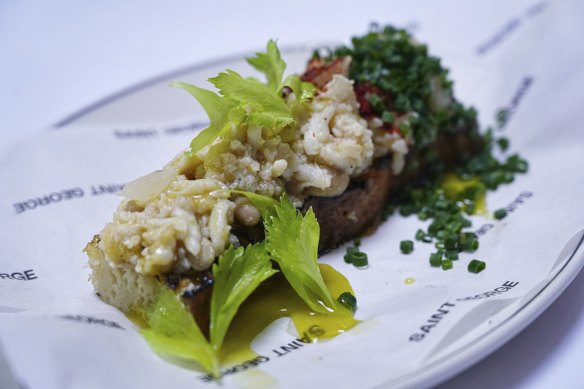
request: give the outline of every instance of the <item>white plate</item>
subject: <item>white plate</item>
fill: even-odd
[[[327,255],[321,260],[333,265],[351,280],[359,300],[358,317],[365,322],[348,333],[323,344],[306,346],[281,358],[273,351],[292,339],[285,330],[286,323],[279,322],[253,344],[257,353],[271,356],[269,363],[225,378],[225,385],[252,385],[266,382],[286,387],[315,384],[343,387],[417,387],[434,385],[451,377],[493,352],[530,323],[556,299],[584,266],[584,233],[577,215],[568,215],[560,222],[541,222],[567,205],[550,203],[549,199],[555,196],[537,170],[549,157],[549,151],[519,132],[510,137],[522,154],[527,154],[532,166],[530,174],[488,196],[490,210],[514,203],[515,210],[502,222],[476,217],[474,226],[491,225],[487,233],[481,237],[481,248],[472,256],[487,260],[487,270],[477,276],[466,272],[465,267],[471,255],[462,256],[453,270],[445,272],[430,268],[426,261],[430,247],[417,247],[415,253],[409,256],[400,255],[398,247],[400,239],[410,239],[421,225],[416,219],[395,216],[381,226],[373,236],[364,239],[363,248],[369,254],[370,264],[368,270],[357,270],[342,261],[343,247]],[[100,153],[85,146],[104,139],[104,144],[113,143],[111,151],[114,161],[101,179],[120,182],[156,168],[187,143],[195,131],[204,127],[206,120],[203,112],[189,95],[166,86],[173,79],[204,85],[204,80],[227,68],[249,75],[252,69],[242,60],[242,54],[162,75],[102,100],[60,121],[45,139],[35,141],[54,145],[79,144],[79,150],[71,152],[86,163],[65,174],[75,178],[80,168],[92,167],[99,177]],[[479,107],[492,107],[493,89],[476,87],[482,81],[501,78],[499,70],[452,56],[443,60],[453,69],[459,96],[467,97],[473,92],[471,101]],[[99,200],[96,196],[96,208],[90,213],[87,198],[74,210],[98,225],[108,221],[115,200]],[[308,46],[283,49],[289,71],[301,71],[312,50]],[[549,168],[564,173],[579,156],[566,151],[563,165]],[[190,387],[194,382],[177,376],[174,387]],[[115,164],[116,152],[123,154],[124,149],[132,156]],[[165,361],[156,358],[148,361],[154,366],[168,365]],[[32,171],[43,163],[34,161],[25,168]],[[51,163],[60,163],[73,156],[61,156]],[[251,373],[256,370],[265,371],[271,378]],[[410,286],[404,283],[405,278],[413,278],[417,281]],[[181,372],[194,379],[201,373]],[[23,163],[16,157],[8,163],[18,165]],[[530,135],[541,140],[543,131]],[[93,363],[90,358],[85,361],[78,359],[76,363]],[[4,175],[2,180],[15,180],[12,176]],[[50,298],[57,303],[60,295],[56,294]],[[16,216],[7,223],[18,224]],[[20,363],[9,353],[15,365]],[[56,234],[54,240],[65,239]],[[141,373],[129,371],[128,376]],[[71,355],[78,351],[72,346]]]

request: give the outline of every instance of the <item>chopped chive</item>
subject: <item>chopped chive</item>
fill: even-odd
[[[413,241],[409,240],[405,240],[400,242],[400,251],[404,254],[409,254],[413,251],[414,247],[414,245]]]
[[[458,250],[448,250],[445,255],[448,260],[458,260],[459,257]]]
[[[352,255],[352,262],[355,267],[364,267],[368,265],[368,257],[366,253],[362,252],[357,252]]]
[[[360,248],[351,246],[352,247],[347,247],[346,252],[345,256],[344,254],[344,259],[346,263],[353,263],[354,257],[356,253],[359,253],[359,249]]]
[[[445,249],[450,250],[456,249],[457,247],[457,239],[452,236],[446,236],[444,240],[444,245]]]
[[[442,261],[441,266],[443,270],[447,270],[452,269],[453,265],[453,264],[452,260],[448,259]]]
[[[383,122],[388,123],[393,123],[393,122],[395,118],[393,113],[388,111],[383,111],[381,118]]]
[[[497,210],[494,213],[494,218],[498,220],[500,220],[506,217],[508,213],[507,213],[506,209],[502,208]]]
[[[509,142],[508,138],[502,137],[497,140],[497,143],[502,151],[506,151],[507,150],[509,146]]]
[[[464,243],[462,247],[462,251],[467,252],[474,252],[478,249],[479,245],[479,243],[478,239],[472,239],[474,240],[470,240]]]
[[[485,262],[479,260],[473,259],[468,265],[468,271],[475,274],[479,273],[484,270],[485,270],[486,266]]]
[[[426,236],[425,232],[422,229],[418,229],[416,233],[415,238],[418,241],[424,241],[424,240]]]
[[[429,261],[431,266],[435,267],[439,267],[441,265],[442,261],[442,254],[441,252],[438,252],[430,254]]]
[[[352,293],[348,292],[343,292],[337,299],[337,301],[344,306],[353,313],[355,313],[357,309],[357,302],[356,298]]]
[[[361,239],[362,238],[358,237],[353,240],[353,242],[354,246],[359,247],[361,244]]]

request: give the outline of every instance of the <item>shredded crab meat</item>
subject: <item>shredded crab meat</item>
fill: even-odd
[[[350,179],[364,173],[378,154],[393,153],[392,167],[395,174],[403,168],[407,145],[405,141],[394,134],[388,134],[360,117],[359,106],[351,81],[344,76],[332,72],[347,68],[349,59],[337,63],[323,80],[328,80],[309,105],[308,113],[299,120],[296,138],[286,143],[278,136],[268,136],[267,130],[253,126],[244,131],[234,129],[232,139],[224,141],[218,140],[197,153],[197,158],[189,159],[182,152],[162,170],[137,180],[124,192],[126,197],[115,212],[113,220],[101,231],[99,248],[112,266],[132,266],[136,272],[153,275],[173,271],[206,270],[230,244],[238,243],[231,230],[235,219],[247,227],[260,223],[260,213],[249,203],[231,194],[232,188],[277,198],[286,190],[298,206],[309,196],[333,196],[341,194],[348,186]]]

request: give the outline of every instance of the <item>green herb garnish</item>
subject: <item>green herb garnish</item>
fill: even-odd
[[[474,259],[469,262],[468,267],[468,271],[472,273],[479,273],[484,270],[486,266],[485,262],[478,260]]]
[[[204,369],[212,373],[216,378],[219,374],[219,362],[216,352],[198,326],[190,312],[184,306],[178,297],[170,289],[162,288],[156,300],[145,312],[145,319],[149,327],[141,330],[140,332],[149,344],[156,352],[199,363]]]
[[[493,215],[495,219],[500,220],[506,217],[507,215],[507,210],[503,208],[496,210]]]
[[[452,269],[453,265],[453,264],[452,260],[448,259],[442,261],[441,266],[443,270],[447,270]]]
[[[368,257],[366,253],[362,252],[358,252],[354,253],[352,257],[352,263],[355,267],[360,268],[368,266]]]
[[[214,281],[211,302],[210,340],[213,347],[218,353],[222,344],[230,323],[241,305],[261,283],[278,271],[272,268],[270,257],[263,243],[254,245],[248,245],[245,249],[241,247],[235,249],[231,247],[220,257],[217,263],[213,265],[213,271]]]
[[[343,292],[337,299],[337,301],[343,306],[353,313],[355,313],[357,309],[357,302],[356,298],[352,293],[348,292]]]
[[[266,76],[268,83],[263,83],[254,78],[245,78],[236,72],[228,70],[208,80],[219,90],[219,94],[182,82],[174,82],[170,85],[184,89],[197,99],[208,115],[210,120],[210,126],[195,137],[191,143],[189,155],[193,156],[202,149],[211,144],[218,138],[227,139],[231,137],[232,132],[238,129],[256,126],[267,129],[270,134],[277,134],[286,128],[294,130],[297,124],[294,112],[298,111],[298,106],[307,102],[316,92],[314,85],[301,81],[299,77],[295,75],[282,79],[286,66],[274,41],[270,40],[267,45],[267,53],[257,53],[255,57],[246,59],[251,65]],[[282,98],[282,90],[286,86],[294,91],[295,100],[289,104]]]
[[[335,303],[326,287],[318,266],[317,259],[320,228],[314,213],[310,208],[304,216],[298,211],[287,197],[283,196],[273,214],[263,218],[266,234],[266,246],[274,261],[278,263],[285,277],[296,292],[307,304],[313,310],[320,313],[334,311]]]
[[[400,251],[404,254],[409,254],[413,251],[414,247],[414,245],[413,241],[409,240],[404,240],[400,242]],[[418,237],[417,235],[416,238]]]

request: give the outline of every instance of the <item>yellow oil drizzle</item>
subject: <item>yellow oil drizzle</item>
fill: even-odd
[[[355,326],[359,321],[354,318],[352,313],[339,304],[334,313],[324,315],[312,311],[300,297],[295,292],[280,272],[261,284],[258,288],[239,309],[229,329],[219,355],[221,365],[232,365],[253,359],[257,356],[251,348],[251,343],[259,333],[276,320],[283,317],[291,317],[301,340],[311,342],[321,339],[327,339],[332,338]],[[319,264],[320,270],[326,285],[334,299],[344,292],[349,292],[354,295],[354,291],[345,277],[329,265]],[[126,313],[127,318],[140,328],[148,328],[143,310],[133,309]]]
[[[414,284],[416,280],[413,277],[409,277],[404,280],[404,284],[409,285]]]
[[[257,355],[251,349],[251,343],[260,332],[277,319],[284,317],[291,317],[300,338],[310,342],[322,339],[328,339],[336,336],[355,326],[358,322],[350,311],[339,306],[335,313],[326,315],[316,313],[310,309],[289,285],[281,273],[278,273],[262,284],[239,309],[238,313],[231,324],[220,354],[221,364],[228,364],[239,363],[253,358]],[[321,273],[327,287],[335,299],[343,292],[354,293],[347,279],[341,274],[328,265],[320,264]]]
[[[456,198],[466,189],[470,187],[477,186],[482,189],[478,191],[474,200],[475,204],[475,209],[473,214],[484,215],[488,215],[485,196],[486,190],[481,181],[476,177],[464,180],[454,173],[450,172],[445,174],[445,175],[440,182],[440,188],[443,189],[447,197],[452,198]]]

